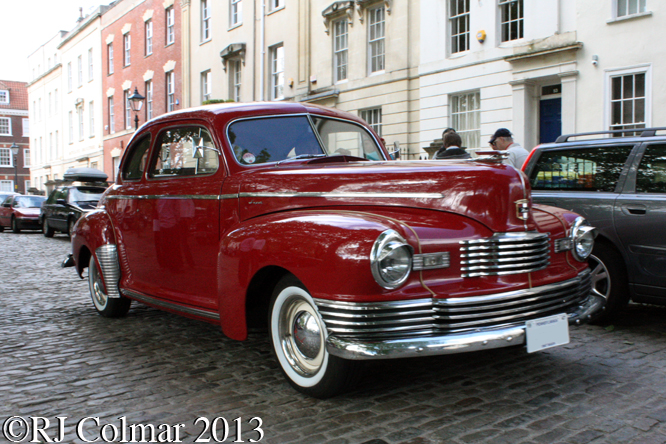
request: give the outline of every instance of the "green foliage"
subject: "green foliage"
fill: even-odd
[[[225,100],[221,99],[210,99],[203,102],[202,101],[202,105],[214,104],[221,103],[229,103],[236,102],[232,99],[229,99]]]

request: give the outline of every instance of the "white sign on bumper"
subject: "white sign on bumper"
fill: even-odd
[[[526,332],[527,352],[530,353],[565,344],[570,343],[568,318],[566,314],[559,314],[553,316],[527,321],[526,326]]]

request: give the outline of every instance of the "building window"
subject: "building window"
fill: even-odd
[[[131,47],[131,37],[129,33],[128,33],[123,36],[124,46],[124,66],[129,66],[131,61],[130,55]]]
[[[637,14],[644,13],[646,12],[646,0],[616,0],[616,17],[624,17]]]
[[[74,126],[73,119],[73,112],[69,111],[68,115],[69,131],[69,144],[72,144],[74,141],[73,124]]]
[[[68,62],[67,67],[67,78],[68,92],[71,92],[72,90],[73,78],[72,67],[71,62]]]
[[[282,45],[271,47],[270,52],[271,85],[271,100],[278,100],[284,98],[284,46]]]
[[[30,149],[24,149],[23,157],[24,163],[24,167],[26,167],[27,168],[31,166],[30,160]]]
[[[10,149],[8,148],[0,148],[0,166],[6,167],[10,167],[13,166],[12,159],[12,154]]]
[[[242,0],[230,0],[230,26],[233,27],[242,24]]]
[[[285,3],[285,0],[269,0],[269,11],[273,11],[281,8],[284,7]]]
[[[59,156],[59,132],[57,129],[55,132],[55,147],[56,155]]]
[[[384,44],[385,42],[385,21],[384,17],[385,10],[383,6],[381,7],[373,8],[368,10],[369,16],[369,67],[370,73],[384,70],[385,52]]]
[[[368,123],[372,128],[378,136],[382,137],[382,112],[381,108],[376,108],[372,109],[360,110],[360,117]]]
[[[51,117],[52,115],[52,93],[49,92],[48,97],[48,116]]]
[[[647,93],[646,72],[634,72],[610,76],[610,129],[614,130],[640,128],[645,128],[647,123],[648,97]]]
[[[78,74],[78,78],[77,76],[78,82],[76,86],[81,87],[83,83],[83,64],[82,57],[80,54],[77,59]]]
[[[94,102],[90,100],[89,105],[89,137],[94,137]]]
[[[84,115],[83,108],[82,106],[77,108],[78,126],[79,141],[83,141],[84,139]]]
[[[123,98],[124,108],[124,128],[127,129],[132,129],[131,114],[131,106],[130,102],[128,98],[130,94],[130,90],[126,90],[125,89]]]
[[[87,80],[92,81],[94,76],[93,55],[93,50],[91,47],[88,51],[88,74],[89,76]]]
[[[450,103],[451,127],[455,129],[461,137],[463,142],[463,147],[476,148],[481,146],[480,119],[480,92],[474,91],[450,96]]]
[[[27,118],[23,118],[22,121],[22,135],[23,137],[27,137],[30,135],[29,132],[29,119]]]
[[[59,110],[58,105],[59,102],[58,97],[58,89],[55,89],[54,92],[54,113],[55,115],[59,114]]]
[[[201,0],[201,41],[206,41],[211,38],[210,33],[210,5],[208,0]]]
[[[145,83],[146,109],[146,121],[147,121],[153,118],[153,83],[151,79]]]
[[[175,110],[175,76],[173,71],[166,74],[167,108],[168,112]]]
[[[42,100],[40,97],[38,100],[38,104],[37,113],[38,121],[42,122]]]
[[[201,96],[202,103],[206,101],[211,99],[211,70],[206,71],[201,73],[201,90],[202,98]]]
[[[334,76],[336,82],[347,79],[348,47],[348,25],[347,18],[334,22],[333,29],[334,33],[333,37],[334,47]]]
[[[504,42],[520,39],[524,37],[523,0],[499,0],[500,13],[501,41]]]
[[[4,117],[0,117],[0,135],[5,136],[10,136],[12,135],[11,128],[11,119],[9,118]]]
[[[449,0],[449,17],[451,41],[451,53],[453,54],[469,50],[470,42],[470,0]]]
[[[108,104],[109,126],[109,134],[114,134],[115,132],[115,124],[114,105],[114,101],[113,96],[109,97],[108,98]]]
[[[53,137],[53,133],[49,133],[49,158],[54,159],[55,157],[54,152]]]
[[[153,24],[152,20],[145,21],[145,55],[148,56],[152,54],[153,50]]]
[[[0,180],[0,191],[10,192],[14,192],[14,185],[12,180]]]
[[[0,90],[0,104],[9,104],[9,91],[7,90]]]
[[[113,44],[109,43],[107,46],[108,69],[108,74],[110,75],[114,73],[114,59]]]
[[[230,84],[230,98],[237,102],[241,102],[241,72],[242,64],[241,60],[233,60],[231,62]]]
[[[175,40],[175,32],[174,28],[175,24],[175,10],[172,6],[166,9],[166,39],[167,45],[173,44]]]

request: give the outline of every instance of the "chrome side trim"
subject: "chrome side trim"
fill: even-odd
[[[120,273],[117,249],[116,245],[112,244],[106,244],[99,247],[95,252],[98,262],[100,266],[108,296],[110,298],[119,298],[121,297],[118,286],[120,278]]]
[[[183,313],[194,315],[217,321],[219,321],[220,317],[219,313],[184,306],[141,294],[131,290],[123,289],[121,291],[123,295],[147,304],[161,308],[177,311]]]
[[[106,197],[107,199],[114,200],[145,200],[168,199],[184,199],[207,200],[220,200],[230,198],[235,198],[238,196],[234,194],[232,195],[111,195]]]
[[[440,199],[445,196],[441,193],[391,193],[369,192],[346,192],[342,193],[336,192],[284,192],[266,193],[262,192],[252,193],[245,193],[239,193],[239,197],[248,198],[255,198],[260,197],[273,198],[307,197],[345,198],[357,198],[361,197],[382,198],[389,198],[393,199],[400,198],[429,199]]]

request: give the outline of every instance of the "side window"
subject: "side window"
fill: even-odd
[[[212,174],[218,170],[219,162],[219,152],[214,146],[211,135],[206,129],[196,126],[186,126],[188,127],[172,128],[162,131],[157,140],[156,150],[157,152],[150,173],[150,177],[160,177],[191,176]]]
[[[370,134],[362,126],[347,122],[331,119],[313,116],[313,120],[315,127],[318,132],[328,155],[348,155],[371,160],[383,160],[383,156]]]
[[[542,153],[534,170],[531,175],[530,181],[533,190],[543,190],[558,189],[574,191],[589,191],[610,192],[614,191],[627,158],[633,148],[632,144],[624,146],[608,146],[585,148],[567,149],[548,151]]]
[[[636,187],[636,193],[666,193],[666,145],[648,145],[637,170]]]
[[[148,151],[150,146],[150,136],[147,136],[140,140],[127,149],[131,150],[126,158],[122,170],[122,178],[125,180],[140,180],[142,177],[146,167]]]

